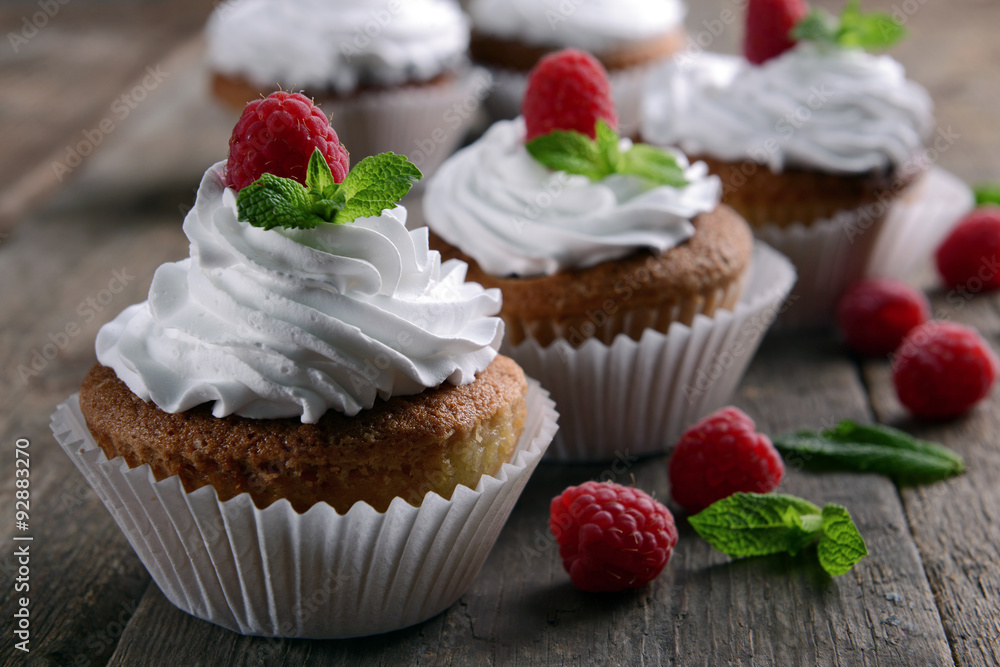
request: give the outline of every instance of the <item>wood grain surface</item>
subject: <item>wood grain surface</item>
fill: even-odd
[[[881,476],[803,473],[791,462],[782,490],[820,503],[837,502],[849,507],[872,552],[851,573],[832,580],[817,567],[814,553],[732,561],[700,540],[681,518],[679,544],[666,572],[646,589],[618,595],[590,596],[570,586],[547,526],[548,500],[570,484],[609,476],[669,499],[665,459],[659,456],[620,467],[542,465],[533,477],[475,583],[455,606],[421,625],[379,637],[329,642],[243,637],[177,611],[160,593],[103,506],[52,438],[48,425],[52,408],[75,390],[94,359],[93,340],[101,324],[146,295],[155,267],[189,253],[180,225],[204,169],[223,157],[234,117],[209,100],[200,31],[211,4],[192,1],[68,3],[16,53],[8,42],[0,45],[0,115],[0,286],[0,369],[0,470],[13,470],[15,439],[31,441],[32,653],[15,652],[8,622],[16,608],[12,474],[0,475],[0,619],[0,663],[16,665],[379,665],[383,664],[1000,665],[1000,402],[998,393],[962,420],[933,424],[909,420],[894,397],[888,360],[862,361],[848,354],[832,334],[773,335],[765,342],[733,399],[766,433],[827,425],[844,418],[889,423],[954,448],[968,459],[968,474],[933,486],[899,489]],[[939,165],[972,182],[1000,179],[1000,42],[993,34],[1000,23],[1000,5],[990,0],[865,0],[865,7],[903,12],[912,36],[892,52],[936,98],[938,126],[960,136],[939,158]],[[114,101],[141,85],[151,66],[167,73],[61,182],[52,166],[111,114]],[[926,273],[937,316],[974,325],[1000,351],[998,298],[984,294],[958,300],[936,288]],[[692,1],[688,24],[694,37],[742,4],[734,0]],[[2,25],[14,31],[38,9],[33,1],[0,6]],[[733,51],[742,29],[734,23],[712,38],[710,49]]]

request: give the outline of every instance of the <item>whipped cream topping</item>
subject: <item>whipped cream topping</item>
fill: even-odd
[[[406,231],[406,209],[398,208],[342,225],[327,224],[310,230],[262,229],[237,221],[236,194],[224,185],[224,161],[208,169],[183,227],[191,243],[191,257],[157,268],[147,301],[128,308],[99,331],[96,345],[99,362],[112,368],[136,395],[173,414],[212,401],[214,416],[238,415],[255,418],[300,417],[303,423],[315,423],[328,408],[352,415],[373,405],[376,398],[417,393],[446,381],[456,385],[468,383],[494,359],[503,334],[499,291],[464,282],[467,264],[454,260],[441,264],[440,254],[428,249],[427,230]]]
[[[532,157],[524,146],[525,130],[523,119],[496,122],[478,141],[450,157],[428,183],[424,198],[424,213],[428,224],[438,235],[476,260],[485,272],[498,276],[523,276],[550,275],[567,268],[584,268],[628,255],[640,248],[666,250],[683,242],[694,234],[691,218],[716,208],[721,197],[721,185],[717,177],[708,176],[705,163],[689,166],[684,155],[676,155],[690,184],[682,188],[652,187],[636,176],[612,175],[597,183],[586,177],[548,170]],[[632,144],[624,138],[621,148],[625,152]]]
[[[680,27],[686,14],[686,6],[679,0],[472,0],[469,9],[475,30],[501,38],[521,41],[532,45],[552,47],[573,47],[599,53],[608,52],[628,43],[659,37]]]
[[[469,41],[468,20],[453,0],[232,0],[217,7],[208,23],[208,61],[212,68],[226,75],[242,77],[261,87],[303,88],[316,94],[330,88],[340,95],[350,93],[360,86],[392,86],[411,81],[429,80],[462,64]]]
[[[811,43],[803,43],[758,67],[741,57],[706,53],[682,62],[677,61],[657,69],[649,77],[643,108],[642,137],[655,144],[680,146],[687,154],[706,154],[725,161],[753,160],[779,173],[785,166],[812,168],[834,172],[861,173],[902,165],[913,157],[933,128],[932,102],[925,88],[906,79],[903,67],[891,57],[846,49],[821,50]]]

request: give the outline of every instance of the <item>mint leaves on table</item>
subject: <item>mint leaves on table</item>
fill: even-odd
[[[834,427],[820,432],[803,431],[774,438],[773,443],[785,459],[793,458],[807,469],[819,471],[833,470],[880,473],[903,485],[915,485],[935,482],[963,473],[966,464],[960,455],[938,444],[917,439],[900,430],[881,425],[860,425],[850,421],[844,421]]]
[[[820,565],[832,576],[839,576],[851,570],[855,564],[868,554],[867,547],[846,509],[839,505],[829,504],[822,509],[808,501],[794,496],[779,494],[736,493],[713,504],[698,514],[689,517],[689,521],[699,535],[715,549],[733,557],[745,557],[784,553],[794,555],[810,544],[816,543]]]
[[[860,0],[849,0],[839,17],[835,17],[825,10],[820,8],[814,9],[792,29],[791,36],[797,41],[811,41],[823,46],[845,48],[860,48],[866,50],[879,50],[889,48],[905,38],[907,32],[904,26],[890,14],[879,12],[862,12],[860,8]]]
[[[973,188],[976,204],[977,206],[990,205],[1000,205],[1000,184],[981,184]]]
[[[603,120],[598,120],[596,126],[596,139],[591,139],[580,132],[557,130],[526,143],[526,149],[538,162],[551,169],[584,176],[596,182],[614,174],[634,175],[644,179],[655,186],[666,185],[674,187],[682,187],[688,184],[683,170],[671,153],[646,144],[635,144],[627,151],[621,152],[619,135]]]
[[[367,157],[352,168],[341,184],[337,184],[322,153],[315,149],[308,164],[305,187],[295,180],[265,173],[255,182],[239,191],[237,202],[239,220],[266,229],[277,227],[301,229],[313,228],[325,223],[341,224],[351,222],[360,217],[377,215],[384,210],[394,208],[398,202],[422,176],[421,171],[404,156],[388,153]]]

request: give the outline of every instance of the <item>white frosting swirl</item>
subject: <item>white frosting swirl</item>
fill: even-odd
[[[458,260],[441,264],[440,253],[428,250],[427,229],[409,232],[405,228],[406,211],[401,207],[343,225],[326,225],[310,230],[265,230],[237,221],[235,192],[224,186],[222,161],[205,173],[195,206],[185,219],[184,230],[191,242],[191,258],[157,268],[147,301],[128,308],[99,331],[96,345],[99,362],[112,368],[136,395],[173,414],[210,401],[217,417],[233,414],[256,418],[301,417],[302,422],[315,423],[328,408],[352,415],[373,405],[376,398],[417,393],[447,381],[455,385],[468,383],[494,359],[503,334],[499,291],[464,282],[467,266]]]
[[[925,88],[906,79],[903,67],[889,56],[869,54],[861,50],[821,49],[808,42],[756,67],[741,57],[704,53],[683,62],[677,60],[654,71],[649,78],[643,107],[642,134],[645,140],[662,145],[677,145],[690,154],[705,154],[727,161],[753,160],[779,173],[786,165],[846,173],[862,173],[902,165],[918,151],[933,127],[932,102]]]
[[[208,21],[208,60],[212,68],[224,74],[242,77],[259,86],[268,87],[302,88],[318,93],[331,88],[339,94],[348,94],[361,85],[392,86],[407,82],[428,80],[463,63],[469,40],[469,21],[452,0],[232,0],[219,6]]]
[[[525,130],[523,119],[496,122],[480,140],[450,157],[428,183],[424,198],[424,212],[428,225],[444,239],[476,260],[485,271],[495,276],[516,275],[520,276],[551,275],[564,268],[583,268],[626,256],[640,248],[665,250],[686,240],[695,232],[690,220],[700,213],[715,209],[720,199],[722,187],[717,177],[709,176],[704,162],[688,167],[684,155],[676,155],[690,184],[680,189],[666,186],[651,188],[640,178],[616,174],[596,183],[586,177],[551,171],[533,159],[524,146]],[[632,143],[624,138],[621,150],[627,150]]]
[[[686,8],[680,0],[472,0],[469,9],[476,30],[505,39],[512,39],[539,46],[556,47],[573,47],[599,53],[608,52],[634,41],[657,38],[680,27],[686,14]]]

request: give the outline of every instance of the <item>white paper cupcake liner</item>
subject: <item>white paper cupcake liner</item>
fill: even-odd
[[[496,476],[483,476],[475,489],[458,486],[449,501],[430,491],[418,509],[397,497],[383,513],[360,501],[344,516],[323,502],[299,515],[285,499],[259,510],[246,493],[221,503],[210,485],[187,494],[175,476],[157,482],[147,464],[131,469],[121,457],[109,461],[88,431],[75,394],[58,406],[50,424],[56,438],[104,503],[165,596],[181,610],[242,634],[305,638],[341,638],[377,634],[413,625],[436,615],[457,601],[478,573],[516,501],[557,429],[554,404],[534,380],[529,382],[526,428],[511,459]]]
[[[923,187],[911,198],[905,198],[898,202],[889,215],[879,236],[867,267],[867,275],[905,279],[924,262],[928,261],[938,246],[958,221],[975,207],[975,197],[970,187],[954,175],[938,167],[932,167],[924,178]]]
[[[426,177],[433,173],[444,160],[454,152],[475,120],[477,112],[490,92],[492,80],[488,71],[473,67],[453,82],[375,92],[365,92],[349,100],[326,99],[321,101],[321,109],[329,115],[341,141],[350,150],[352,166],[367,156],[389,151],[408,156]]]
[[[663,60],[656,60],[648,64],[609,72],[609,79],[612,86],[620,127],[619,132],[621,136],[634,136],[640,129],[642,91],[650,71],[662,64]],[[527,73],[501,68],[491,67],[490,72],[494,80],[494,89],[487,102],[487,108],[493,120],[510,119],[520,115],[523,96],[527,85]]]
[[[663,452],[673,446],[688,426],[727,403],[759,344],[795,282],[795,271],[788,259],[759,241],[756,245],[744,293],[734,310],[718,310],[712,318],[698,314],[690,327],[675,321],[666,334],[648,329],[638,341],[621,334],[610,346],[592,338],[577,348],[562,339],[546,347],[531,339],[502,349],[515,360],[550,391],[560,411],[560,429],[546,457],[552,460],[581,462],[609,460],[623,455],[640,456]]]

